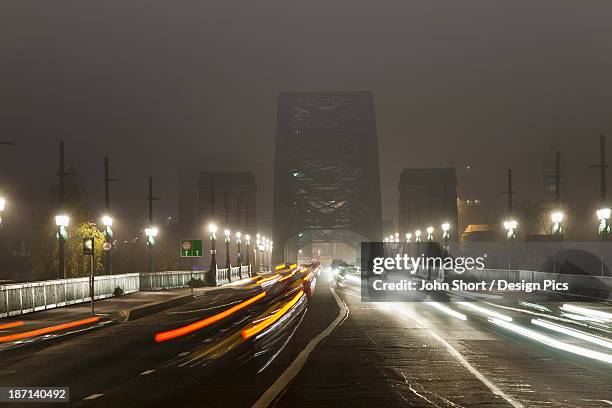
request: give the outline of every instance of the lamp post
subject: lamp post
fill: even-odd
[[[257,232],[256,237],[255,256],[255,263],[257,270],[258,273],[260,269],[261,259],[260,251],[261,241],[261,235]]]
[[[2,229],[2,224],[3,226],[2,219],[2,213],[4,212],[6,204],[6,200],[4,197],[0,197],[0,229]]]
[[[449,234],[450,228],[450,224],[447,222],[446,222],[441,225],[441,226],[443,233],[443,240],[446,245],[449,241],[450,237],[450,232]]]
[[[422,242],[421,241],[421,230],[416,230],[415,233],[415,241],[418,243]]]
[[[405,234],[406,240],[406,241],[409,245],[412,241],[412,233],[409,232]]]
[[[610,232],[610,227],[609,220],[611,216],[612,210],[607,207],[597,210],[597,216],[599,223],[598,231],[600,236],[601,248],[601,275],[604,276],[605,272],[604,252],[605,248],[605,242]]]
[[[503,223],[504,228],[506,231],[506,235],[508,243],[507,250],[508,269],[511,270],[511,244],[516,238],[517,220],[509,219]]]
[[[399,243],[399,234],[397,231],[395,234],[395,242]]]
[[[273,263],[272,262],[273,246],[273,241],[270,241],[270,245],[269,254],[270,264]],[[271,265],[270,266],[270,270],[271,269]]]
[[[228,271],[228,279],[231,283],[231,269],[230,252],[231,232],[227,227],[224,231],[224,239],[226,250],[226,264],[225,266]]]
[[[155,226],[150,226],[145,229],[145,234],[147,238],[146,244],[148,248],[148,254],[149,272],[153,274],[155,267],[154,269],[153,249],[156,243],[155,240],[158,234],[158,230]]]
[[[112,274],[111,255],[112,244],[113,234],[112,228],[113,222],[113,218],[109,215],[104,215],[102,218],[102,223],[104,227],[104,233],[105,241],[103,247],[105,254],[105,274],[108,275]]]
[[[245,235],[246,255],[246,264],[248,265],[249,277],[251,274],[250,253],[250,235],[248,234]]]
[[[551,220],[553,224],[552,227],[552,231],[553,235],[556,235],[562,237],[563,235],[563,227],[564,213],[560,211],[556,211],[551,214]]]
[[[217,286],[217,273],[216,250],[216,238],[217,226],[213,223],[208,225],[208,230],[210,234],[211,246],[210,255],[211,253],[211,263],[209,271],[209,281],[212,285]]]
[[[59,278],[64,280],[65,276],[65,244],[67,240],[67,228],[70,220],[68,215],[64,214],[60,214],[55,217],[55,221],[57,228],[57,232],[56,237],[59,243]]]
[[[241,244],[241,232],[236,232],[235,237],[236,237],[237,253],[237,264],[239,268],[239,278],[242,279],[242,265]]]
[[[434,227],[432,226],[428,226],[426,230],[427,232],[427,240],[430,242],[432,242],[434,238],[433,235],[434,231]]]

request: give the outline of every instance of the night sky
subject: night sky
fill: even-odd
[[[271,223],[271,186],[277,97],[280,91],[371,90],[375,94],[384,218],[397,217],[397,183],[401,168],[446,166],[451,161],[459,170],[462,191],[478,196],[490,207],[503,208],[506,169],[513,166],[517,201],[540,198],[545,174],[551,174],[555,150],[561,149],[567,194],[581,200],[590,211],[596,207],[599,190],[598,172],[586,167],[599,161],[598,136],[603,131],[612,138],[612,4],[609,0],[459,1],[358,0],[264,1],[49,1],[3,0],[0,5],[0,139],[15,139],[16,147],[0,146],[0,184],[21,210],[41,199],[57,179],[57,144],[62,137],[67,145],[67,163],[74,163],[89,189],[92,211],[101,214],[103,203],[103,156],[109,154],[114,175],[122,181],[113,187],[117,217],[145,222],[146,177],[153,175],[163,200],[159,202],[160,216],[177,216],[177,168],[182,164],[212,157],[227,169],[227,157],[265,170],[258,171],[260,222]],[[464,174],[467,162],[471,165],[471,176]]]

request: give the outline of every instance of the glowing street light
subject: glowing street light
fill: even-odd
[[[412,241],[412,235],[413,237],[412,233],[409,232],[405,234],[406,240],[407,243],[411,243]]]
[[[4,197],[0,197],[0,230],[2,227],[2,213],[5,209],[6,204],[6,200]]]
[[[446,222],[441,225],[441,226],[443,233],[443,238],[444,242],[448,242],[450,237],[449,230],[450,232],[450,224],[447,222]]]
[[[250,258],[250,252],[251,238],[249,234],[247,234],[245,235],[246,255],[246,263],[249,267],[249,276],[251,271]]]
[[[553,224],[552,231],[553,235],[562,235],[563,233],[563,227],[562,223],[564,219],[564,213],[560,211],[556,211],[551,214],[551,220]]]
[[[147,244],[150,248],[151,247],[155,246],[155,239],[158,235],[158,229],[152,226],[145,229],[145,234],[147,238]]]
[[[417,243],[421,242],[421,230],[416,230],[415,233],[415,240]]]
[[[112,272],[111,258],[111,254],[113,234],[112,228],[113,220],[112,216],[107,214],[102,217],[102,223],[104,227],[104,233],[105,241],[103,245],[103,249],[105,253],[105,262],[104,266],[106,275],[110,275]]]
[[[210,223],[208,226],[208,231],[210,235],[211,244],[211,248],[210,252],[211,256],[211,263],[209,271],[209,282],[216,286],[217,282],[217,273],[216,250],[216,233],[218,229],[216,224]]]
[[[399,234],[397,231],[395,234],[395,242],[399,242]]]
[[[241,238],[242,234],[238,231],[235,235],[237,248],[237,264],[239,268],[239,278],[242,279],[242,274],[241,269],[242,269],[241,248]]]
[[[507,238],[510,242],[516,238],[516,231],[518,224],[516,220],[508,220],[503,223],[503,225],[505,230],[506,230],[507,234]]]
[[[224,239],[226,250],[226,269],[228,269],[228,276],[230,283],[231,281],[231,275],[230,271],[231,269],[230,252],[231,232],[227,227],[224,231]]]
[[[609,220],[611,216],[612,210],[609,208],[602,208],[597,211],[597,217],[599,222],[599,226],[598,231],[603,240],[605,236],[610,233],[610,229]]]
[[[65,276],[65,244],[68,237],[66,228],[68,227],[70,219],[68,215],[64,214],[59,215],[55,216],[55,223],[57,227],[56,237],[59,243],[59,259],[60,279],[63,279]]]
[[[433,236],[434,230],[433,226],[428,226],[426,230],[427,232],[427,240],[429,241],[433,241]]]

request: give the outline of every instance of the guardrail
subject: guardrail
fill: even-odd
[[[0,318],[28,313],[90,301],[89,276],[76,278],[0,285]],[[145,290],[158,290],[182,288],[190,287],[190,279],[206,281],[206,271],[165,271],[150,273],[136,273],[95,276],[94,299],[102,299],[114,296],[116,288],[120,288],[124,294]],[[231,280],[234,281],[251,276],[253,271],[251,267],[247,266],[231,268]],[[228,269],[217,269],[217,285],[229,283]]]
[[[90,300],[89,277],[11,284],[0,286],[0,317],[5,317],[85,302]],[[116,288],[120,287],[124,293],[131,293],[140,290],[139,273],[95,276],[94,299],[103,299],[113,296]]]

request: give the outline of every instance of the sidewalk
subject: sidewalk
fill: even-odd
[[[128,320],[133,320],[171,308],[190,301],[195,297],[208,292],[231,288],[238,289],[245,284],[250,284],[250,280],[245,279],[223,286],[194,288],[193,296],[190,288],[155,291],[141,291],[121,296],[95,301],[95,316],[91,312],[91,302],[86,302],[69,306],[56,308],[0,319],[0,350],[10,348],[10,344],[29,342],[58,337],[58,334],[64,334],[103,326]]]

